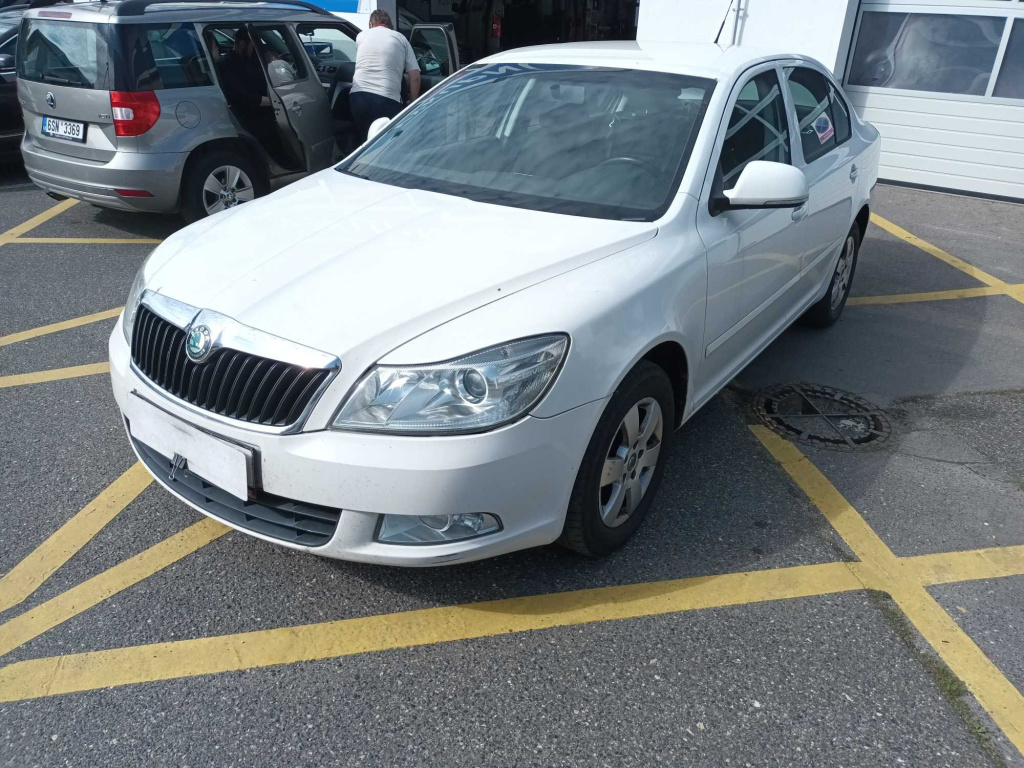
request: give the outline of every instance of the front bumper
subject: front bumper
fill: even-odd
[[[131,417],[133,390],[170,414],[219,437],[255,448],[263,492],[287,499],[341,510],[338,525],[327,544],[310,548],[268,536],[218,517],[189,501],[157,476],[162,485],[195,509],[258,538],[327,557],[391,565],[426,566],[470,561],[553,542],[560,535],[578,467],[605,402],[592,402],[551,418],[527,417],[511,425],[483,434],[447,437],[386,436],[324,430],[290,435],[270,434],[224,423],[163,395],[133,368],[119,319],[109,341],[112,389],[122,413]],[[374,540],[381,514],[437,515],[488,512],[502,519],[501,532],[459,542],[427,545],[384,544]]]
[[[51,152],[36,144],[27,132],[21,142],[21,151],[26,171],[33,182],[46,191],[92,203],[104,207],[130,211],[169,213],[177,210],[180,184],[187,155],[180,153],[150,153],[116,152],[109,162],[104,163]],[[114,189],[146,190],[152,197],[122,197]]]

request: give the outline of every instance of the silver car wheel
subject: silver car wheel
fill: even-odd
[[[602,472],[599,500],[601,518],[606,525],[615,528],[626,522],[636,510],[651,483],[661,450],[664,421],[661,407],[655,398],[643,398],[627,412],[608,449]]]
[[[213,214],[235,206],[241,203],[250,201],[255,198],[255,190],[249,177],[242,169],[232,165],[226,165],[214,169],[208,176],[204,184],[203,193],[203,202],[207,215]]]
[[[830,300],[830,308],[834,311],[840,306],[849,288],[853,268],[856,244],[854,236],[850,233],[845,243],[835,270]]]

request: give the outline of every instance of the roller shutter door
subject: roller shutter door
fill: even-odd
[[[877,126],[883,136],[880,177],[894,181],[1024,200],[1024,0],[933,0],[929,2],[861,2],[844,81],[846,91],[862,117]]]

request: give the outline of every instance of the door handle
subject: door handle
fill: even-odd
[[[859,171],[856,165],[852,165],[850,172],[850,181],[853,182],[858,178]]]
[[[802,220],[805,216],[807,212],[807,205],[806,203],[792,210],[792,220],[795,222]]]
[[[289,110],[293,112],[294,114],[299,115],[301,114],[302,110],[301,104],[296,103],[289,106]]]

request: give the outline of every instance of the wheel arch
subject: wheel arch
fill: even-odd
[[[861,208],[856,217],[855,222],[858,226],[860,232],[861,242],[863,242],[870,219],[870,210],[869,206],[866,202]]]
[[[686,413],[686,408],[691,399],[691,381],[689,357],[682,342],[678,338],[664,337],[653,341],[622,370],[616,381],[612,391],[618,388],[633,369],[642,361],[652,362],[662,368],[668,376],[673,390],[674,413],[674,428],[681,427]]]
[[[265,153],[256,141],[242,136],[236,137],[212,139],[194,148],[189,154],[184,165],[178,192],[178,207],[182,206],[184,202],[182,197],[184,187],[192,168],[203,158],[213,152],[220,151],[230,151],[239,153],[248,159],[257,169],[261,176],[260,180],[265,190],[269,185],[270,178],[269,167]]]
[[[667,340],[659,343],[646,351],[640,359],[650,361],[662,368],[668,375],[672,387],[675,410],[674,427],[678,428],[682,425],[686,411],[686,407],[689,400],[690,376],[690,368],[685,349],[677,340]]]

